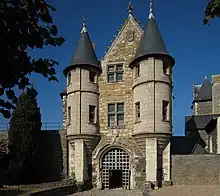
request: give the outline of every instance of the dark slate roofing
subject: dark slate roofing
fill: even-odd
[[[143,35],[141,39],[133,61],[132,61],[130,65],[132,66],[133,63],[138,59],[145,56],[158,55],[165,55],[169,57],[174,65],[175,61],[168,53],[167,49],[161,35],[155,19],[154,18],[154,17],[149,18],[149,19],[147,24]]]
[[[210,154],[204,149],[206,148],[204,148],[199,144],[197,143],[193,152],[193,154]]]
[[[196,96],[194,101],[207,101],[212,99],[212,86],[208,79],[206,77],[205,79],[199,91],[198,90],[198,95]]]
[[[70,65],[63,70],[65,77],[70,69],[71,70],[74,67],[83,65],[84,66],[88,66],[88,65],[99,69],[97,70],[101,70],[100,63],[98,60],[93,47],[90,37],[86,29],[85,25],[85,23],[81,32],[80,38],[78,42],[77,46],[73,55],[71,61]]]
[[[186,116],[185,119],[185,130],[201,130],[206,128],[206,127],[213,118],[215,116],[211,115],[204,115],[198,116],[194,115],[196,116]]]

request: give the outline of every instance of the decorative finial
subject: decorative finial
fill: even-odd
[[[207,75],[205,75],[205,80],[207,80]]]
[[[127,8],[128,14],[130,17],[132,15],[133,7],[131,1],[129,1],[128,10]]]
[[[85,15],[82,19],[82,23],[83,27],[81,33],[86,32],[87,32],[86,25],[86,20]]]
[[[153,4],[152,0],[150,0],[150,6],[149,15],[149,19],[154,18],[153,13]]]

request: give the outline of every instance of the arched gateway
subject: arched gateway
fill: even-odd
[[[102,165],[101,169],[102,177],[102,188],[105,189],[110,189],[115,188],[122,187],[126,189],[130,189],[130,162],[129,155],[123,150],[118,148],[114,148],[107,151],[103,156],[101,160],[101,165]]]

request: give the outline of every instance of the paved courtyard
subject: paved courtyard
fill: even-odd
[[[220,196],[220,186],[218,185],[198,185],[200,186],[194,185],[196,186],[178,186],[166,187],[156,190],[152,191],[147,195],[145,195],[139,191],[135,190],[132,191],[116,189],[117,190],[101,190],[103,191],[97,190],[92,190],[80,193],[76,193],[72,195],[75,196]]]
[[[220,196],[220,185],[202,185],[196,186],[197,185],[193,186],[179,186],[165,187],[161,189],[150,192],[150,196]]]

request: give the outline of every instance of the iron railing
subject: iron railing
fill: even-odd
[[[41,130],[59,130],[63,129],[63,123],[59,122],[42,122],[42,125]],[[10,123],[4,123],[2,124],[1,122],[0,127],[0,131],[3,131],[8,130],[10,125],[8,124]]]

